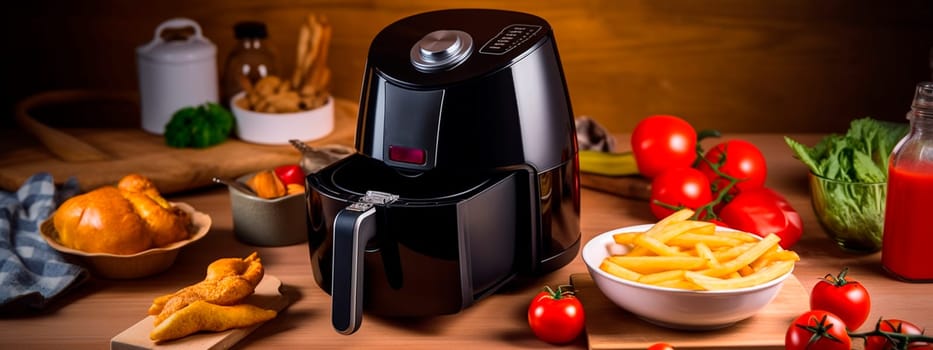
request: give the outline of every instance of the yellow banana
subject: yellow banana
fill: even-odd
[[[635,175],[639,174],[634,155],[632,152],[624,152],[616,153],[588,150],[579,150],[579,165],[581,173],[582,172],[610,176],[616,176]]]

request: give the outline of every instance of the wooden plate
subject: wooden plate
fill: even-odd
[[[262,323],[244,328],[233,329],[221,332],[203,332],[194,334],[174,340],[158,344],[153,343],[148,336],[153,328],[155,316],[148,316],[111,339],[110,350],[172,349],[202,349],[211,350],[228,349],[263,324]],[[271,309],[280,312],[290,303],[290,299],[281,292],[282,284],[280,280],[274,276],[265,275],[263,279],[257,286],[253,295],[248,297],[244,302],[266,309]],[[140,311],[145,315],[145,309]]]

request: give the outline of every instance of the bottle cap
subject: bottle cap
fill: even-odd
[[[235,23],[234,30],[235,36],[237,39],[252,38],[258,38],[262,39],[267,37],[267,33],[266,26],[263,22],[253,21],[246,21],[242,22]]]

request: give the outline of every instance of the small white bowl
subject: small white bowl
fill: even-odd
[[[241,140],[253,143],[272,145],[284,145],[289,144],[289,140],[294,139],[305,141],[311,141],[319,139],[331,133],[334,127],[334,98],[330,96],[324,105],[311,110],[292,113],[262,113],[244,109],[238,106],[235,102],[245,96],[245,92],[240,92],[231,99],[230,107],[236,120],[235,133]]]
[[[623,279],[603,271],[599,267],[604,258],[608,257],[607,245],[614,242],[613,234],[625,232],[644,232],[654,225],[648,224],[625,227],[609,231],[598,235],[586,243],[582,251],[582,257],[593,280],[602,293],[614,303],[644,320],[654,324],[669,328],[688,330],[703,330],[724,328],[754,315],[769,304],[778,294],[785,280],[791,275],[792,271],[773,280],[753,287],[718,291],[693,291],[654,286]],[[732,231],[731,229],[716,227],[721,231]]]

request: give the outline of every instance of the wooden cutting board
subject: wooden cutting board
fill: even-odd
[[[134,172],[147,176],[155,182],[160,191],[167,194],[212,185],[211,177],[218,176],[234,178],[252,172],[288,163],[297,163],[302,155],[290,145],[264,145],[248,143],[232,138],[222,144],[204,149],[180,149],[167,146],[162,136],[147,133],[141,129],[69,129],[63,130],[112,156],[110,160],[75,162],[68,162],[58,158],[41,144],[27,135],[14,135],[19,142],[7,138],[0,142],[3,150],[0,154],[0,190],[15,191],[31,176],[39,172],[50,172],[58,184],[72,176],[76,177],[83,191],[115,183],[126,174]],[[353,146],[358,107],[354,102],[338,99],[335,108],[335,127],[333,132],[326,137],[307,143],[313,146],[332,144]]]
[[[627,198],[648,201],[651,194],[651,181],[641,176],[608,176],[581,172],[580,177],[580,185],[583,187]]]
[[[148,316],[111,339],[111,350],[178,349],[217,350],[230,348],[254,330],[261,326],[261,323],[249,327],[233,329],[221,332],[200,332],[178,339],[158,344],[153,343],[149,338],[149,334],[154,327],[153,323],[156,316]],[[256,286],[254,294],[247,297],[244,302],[263,308],[280,312],[290,304],[291,300],[281,292],[282,282],[274,276],[265,275],[262,281]]]
[[[570,279],[584,307],[586,331],[589,349],[645,349],[652,344],[659,342],[666,342],[678,349],[784,349],[784,336],[787,328],[796,317],[809,309],[809,300],[808,293],[798,279],[792,275],[784,283],[777,297],[763,310],[751,318],[739,322],[727,328],[709,331],[681,331],[664,328],[644,321],[616,305],[606,298],[594,283],[589,274],[573,274]]]

